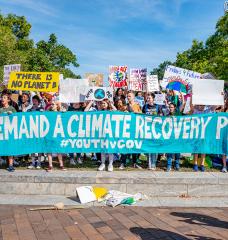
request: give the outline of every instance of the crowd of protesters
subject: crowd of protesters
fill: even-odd
[[[141,113],[160,116],[174,116],[209,113],[224,112],[228,112],[228,102],[226,94],[224,106],[205,106],[203,105],[193,106],[190,100],[190,107],[187,112],[184,110],[186,106],[186,100],[189,95],[184,95],[180,92],[169,90],[161,92],[149,93],[129,91],[125,89],[120,88],[116,90],[113,101],[106,99],[99,101],[93,101],[78,103],[64,104],[60,103],[58,94],[53,95],[46,93],[24,92],[18,92],[13,94],[8,90],[3,90],[1,93],[0,106],[0,114],[5,113],[10,114],[16,112],[49,111],[105,111],[115,111]],[[48,166],[47,171],[50,172],[53,170],[53,166],[52,159],[53,155],[57,155],[60,169],[65,172],[64,161],[69,160],[70,165],[82,164],[82,153],[71,153],[63,158],[62,154],[47,153],[41,154],[34,153],[30,155],[23,156],[22,158],[31,159],[31,164],[28,160],[28,168],[31,169],[35,168],[40,169],[41,167],[41,162],[46,158],[48,161]],[[120,160],[119,169],[124,170],[127,166],[127,160],[131,158],[132,160],[133,167],[141,169],[139,158],[139,154],[115,154],[97,153],[95,154],[91,154],[91,158],[101,163],[97,170],[102,171],[106,169],[106,163],[108,159],[108,171],[113,171],[113,163],[115,159]],[[148,170],[156,170],[158,158],[166,156],[165,157],[167,161],[166,171],[170,171],[173,169],[177,171],[180,169],[180,160],[181,154],[163,153],[152,154],[147,154]],[[198,155],[196,152],[193,156],[193,170],[205,172],[205,154],[201,154],[201,161],[198,167]],[[7,156],[5,159],[8,160],[8,166],[7,170],[11,172],[15,170],[14,166],[20,164],[16,161],[14,156]],[[163,105],[157,105],[155,102],[155,95],[160,93],[165,93],[166,97]],[[222,157],[222,172],[227,172],[226,164],[227,156],[223,155]],[[142,105],[136,100],[140,97],[143,101]],[[0,159],[0,165],[4,160],[3,156]],[[13,95],[18,96],[17,100],[13,99]]]

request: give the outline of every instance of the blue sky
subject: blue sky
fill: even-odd
[[[214,32],[216,22],[224,13],[223,6],[224,0],[112,0],[51,0],[47,1],[41,0],[0,0],[0,8],[2,14],[14,13],[18,15],[24,15],[32,25],[31,37],[37,42],[42,39],[47,40],[49,35],[54,32],[57,35],[59,42],[67,46],[76,54],[80,67],[71,69],[75,72],[83,77],[85,72],[103,73],[107,76],[109,65],[126,65],[129,67],[146,67],[151,70],[164,60],[174,60],[177,52],[182,51],[190,47],[193,39],[204,40]]]

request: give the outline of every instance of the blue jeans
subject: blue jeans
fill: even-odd
[[[167,167],[171,167],[172,166],[172,162],[174,158],[175,159],[175,163],[174,163],[176,168],[179,168],[180,156],[180,154],[179,153],[175,154],[169,153],[167,155]]]
[[[151,154],[148,154],[149,166],[150,169],[151,167],[154,168],[156,167],[156,165],[158,154],[153,154],[155,153]]]

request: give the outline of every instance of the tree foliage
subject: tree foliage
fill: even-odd
[[[211,72],[216,78],[228,81],[228,13],[225,13],[225,15],[221,17],[218,21],[216,25],[215,33],[208,37],[205,43],[201,41],[193,40],[191,48],[187,49],[187,50],[177,54],[175,62],[171,65],[173,65],[202,73]],[[164,74],[165,66],[170,64],[169,61],[165,61],[156,68],[152,70],[151,74],[159,74],[159,79],[163,79],[162,78]]]
[[[9,64],[14,64],[21,63],[23,71],[57,71],[65,75],[64,77],[80,78],[80,76],[71,71],[70,67],[77,67],[79,66],[76,55],[67,47],[59,43],[55,34],[50,34],[48,41],[42,40],[35,44],[33,40],[30,37],[31,25],[24,16],[17,16],[12,14],[8,14],[7,16],[0,14],[0,82],[2,82],[3,76],[3,66]]]
[[[172,65],[174,64],[170,61],[164,61],[163,63],[159,64],[158,68],[154,68],[150,73],[152,75],[158,75],[158,79],[162,79],[164,74],[165,69],[167,65]]]

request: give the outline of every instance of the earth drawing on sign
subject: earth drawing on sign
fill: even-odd
[[[102,89],[97,89],[94,94],[94,95],[96,99],[100,99],[100,100],[104,98],[105,98],[105,91]]]

